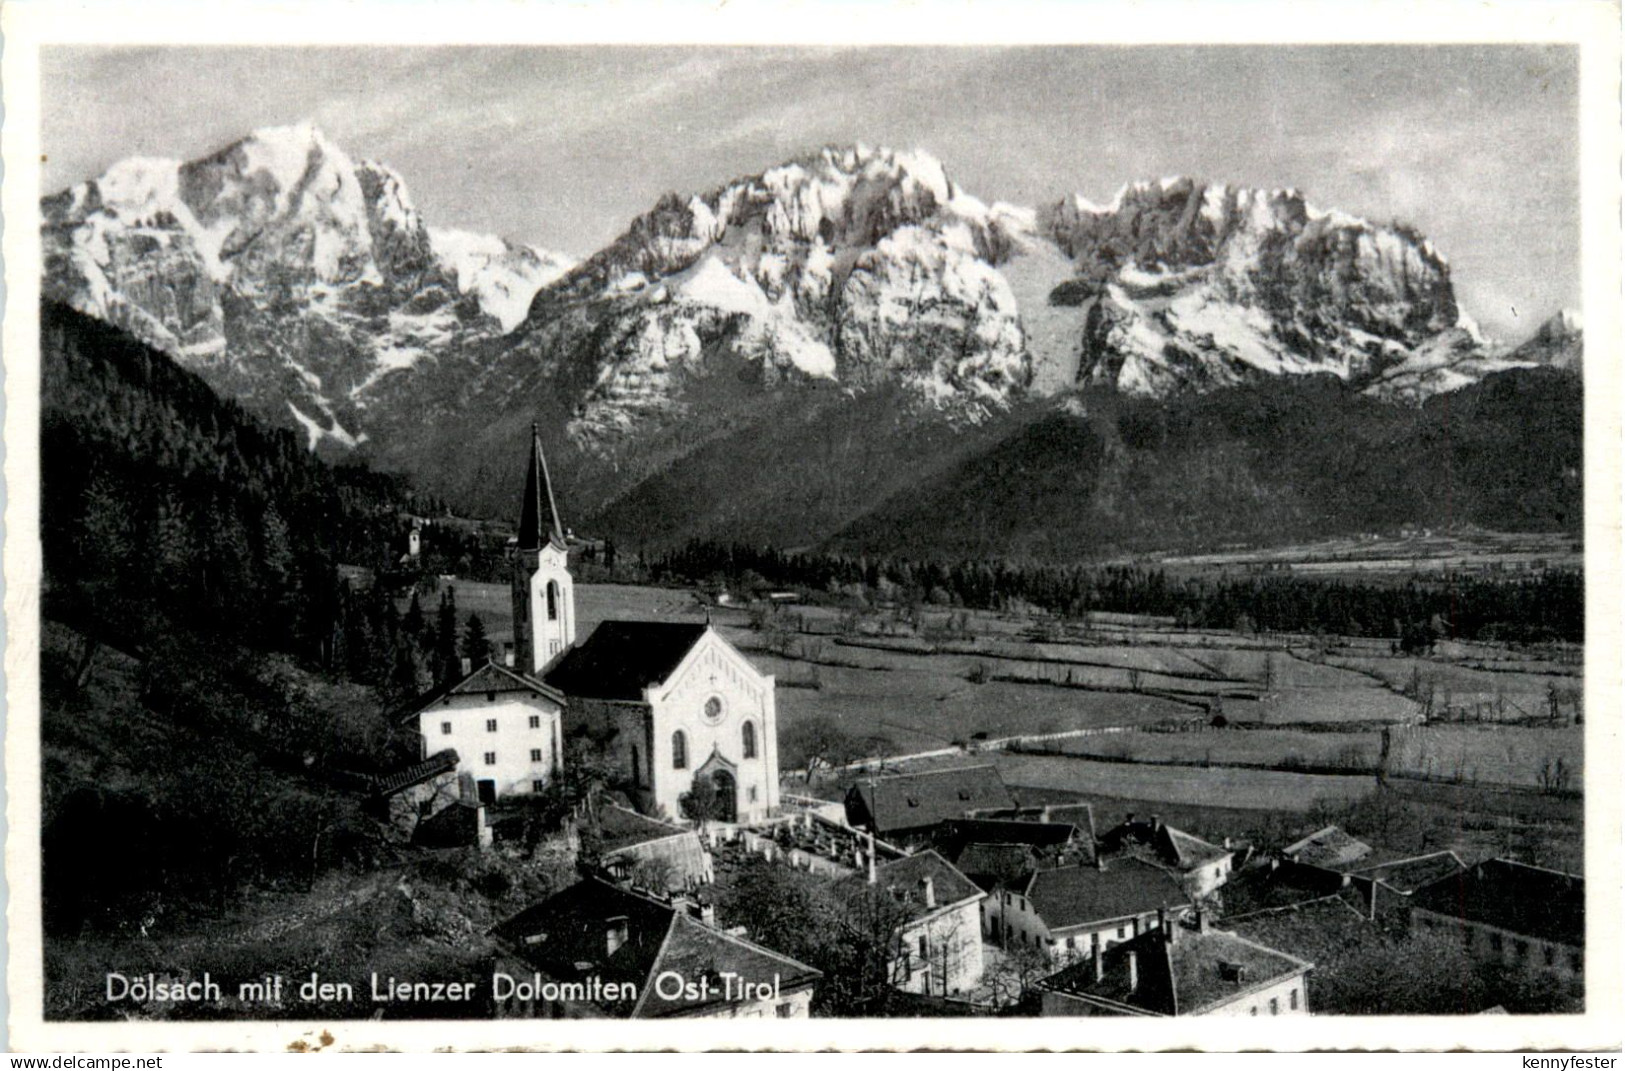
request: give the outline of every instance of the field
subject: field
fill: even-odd
[[[1392,768],[1396,771],[1471,785],[1507,785],[1567,792],[1579,792],[1583,782],[1583,733],[1579,727],[1553,728],[1466,725],[1462,726],[1431,726],[1396,733]]]
[[[1553,668],[1541,673],[1502,669],[1486,670],[1435,658],[1427,659],[1404,657],[1349,657],[1333,654],[1328,659],[1332,664],[1377,677],[1395,690],[1415,692],[1430,699],[1436,712],[1455,711],[1455,716],[1502,721],[1519,721],[1546,717],[1550,714],[1554,688],[1562,695],[1579,692],[1583,679],[1569,667]]]
[[[1053,743],[1057,750],[1069,755],[1111,759],[1130,759],[1140,762],[1187,763],[1230,765],[1344,767],[1354,770],[1375,770],[1382,743],[1378,732],[1317,732],[1264,729],[1228,729],[1183,733],[1144,732],[1106,736],[1077,737]]]
[[[1446,694],[1457,707],[1476,699],[1518,720],[1547,711],[1550,687],[1579,688],[1571,666],[1486,645],[1442,645],[1436,658],[1393,657],[1386,642],[1176,631],[1164,620],[1102,614],[1067,626],[1037,616],[929,609],[910,622],[881,610],[854,617],[830,606],[783,607],[765,630],[744,608],[708,606],[691,590],[580,584],[576,590],[579,637],[607,618],[710,620],[761,669],[777,676],[780,733],[786,737],[810,719],[826,719],[858,743],[856,754],[900,757],[1024,735],[1048,736],[1101,728],[1203,727],[1220,712],[1231,728],[1189,732],[1127,732],[1069,736],[1035,745],[1071,757],[990,752],[1011,784],[1032,788],[1195,805],[1222,799],[1227,807],[1303,813],[1318,801],[1352,800],[1372,790],[1373,778],[1324,774],[1338,768],[1375,770],[1383,726],[1398,726],[1390,772],[1446,782],[1577,792],[1583,779],[1582,728],[1420,724],[1424,704],[1411,697],[1417,677],[1433,685],[1436,717]],[[459,616],[478,611],[497,642],[511,635],[506,585],[456,583]]]

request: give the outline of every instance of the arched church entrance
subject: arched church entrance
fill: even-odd
[[[730,823],[737,821],[737,783],[733,774],[726,770],[718,769],[712,775],[712,783],[715,794],[715,808],[717,820]]]

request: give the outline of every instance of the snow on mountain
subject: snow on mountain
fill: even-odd
[[[329,440],[346,448],[367,440],[364,414],[405,370],[437,361],[497,335],[520,319],[533,293],[567,265],[551,254],[452,231],[438,246],[397,174],[376,162],[357,163],[309,123],[262,129],[197,161],[133,158],[42,202],[46,295],[125,328],[199,373],[219,390],[307,431],[314,443]]]
[[[1532,336],[1507,355],[1512,360],[1580,372],[1582,367],[1583,349],[1583,322],[1579,310],[1566,309],[1554,314],[1541,324]]]
[[[1106,207],[1074,196],[1043,211],[1040,225],[1076,263],[1077,276],[1050,293],[1051,302],[1086,310],[1079,381],[1112,384],[1130,393],[1158,395],[1185,388],[1207,389],[1267,375],[1327,373],[1380,390],[1398,380],[1392,370],[1412,365],[1433,373],[1456,366],[1463,383],[1475,376],[1483,340],[1456,304],[1446,261],[1425,238],[1400,225],[1380,227],[1344,212],[1316,210],[1295,190],[1254,190],[1170,178],[1125,186]],[[1422,394],[1455,379],[1432,373],[1416,382]]]
[[[506,333],[523,321],[537,291],[566,274],[577,263],[568,256],[510,242],[500,237],[459,230],[430,227],[428,233],[431,245],[445,270],[455,279],[460,293],[473,295],[484,312],[498,320]]]
[[[1032,378],[1014,293],[995,265],[1018,232],[1032,228],[1032,214],[1002,206],[991,208],[958,188],[940,162],[923,153],[836,146],[696,196],[666,195],[617,240],[538,295],[522,332],[530,354],[561,354],[592,367],[592,384],[571,428],[578,442],[604,447],[652,413],[681,416],[686,386],[720,363],[742,361],[766,386],[787,380],[834,380],[853,390],[887,381],[904,384],[923,406],[950,419],[980,420],[1025,390]]]
[[[398,175],[380,162],[355,162],[310,124],[261,130],[198,161],[135,158],[43,201],[46,295],[125,327],[205,376],[218,389],[304,430],[313,443],[381,443],[432,421],[464,421],[472,410],[503,418],[546,410],[568,414],[568,435],[590,454],[618,457],[664,427],[694,439],[696,414],[708,426],[745,412],[763,392],[792,386],[852,393],[898,385],[915,416],[960,425],[985,421],[1026,396],[1060,394],[1090,384],[1153,397],[1281,375],[1332,374],[1376,395],[1411,402],[1509,367],[1578,361],[1578,324],[1560,319],[1514,352],[1487,342],[1455,300],[1447,260],[1417,232],[1311,206],[1296,189],[1252,190],[1173,177],[1124,185],[1106,205],[1072,194],[1038,210],[982,201],[961,189],[931,155],[862,146],[830,147],[698,194],[666,194],[612,243],[581,263],[494,237],[427,225]]]

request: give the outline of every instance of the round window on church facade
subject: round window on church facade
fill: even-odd
[[[718,723],[723,719],[724,711],[722,700],[715,695],[706,700],[703,709],[703,715],[706,722],[713,725]]]

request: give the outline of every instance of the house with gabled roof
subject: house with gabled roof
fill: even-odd
[[[530,675],[497,663],[487,662],[412,704],[397,717],[400,724],[416,726],[426,762],[433,753],[456,752],[457,773],[473,781],[479,803],[490,804],[504,797],[529,795],[541,792],[562,767],[561,728],[566,701],[563,693]]]
[[[1447,875],[1416,890],[1410,897],[1411,931],[1455,934],[1476,961],[1531,973],[1545,972],[1567,979],[1583,978],[1586,922],[1585,878],[1506,859],[1492,859]]]
[[[1373,850],[1372,846],[1354,837],[1334,824],[1315,831],[1280,850],[1283,860],[1302,865],[1319,867],[1343,872],[1370,856]]]
[[[1163,1017],[1208,1015],[1239,1016],[1306,1015],[1309,1011],[1305,978],[1313,964],[1229,932],[1213,929],[1206,914],[1198,914],[1194,929],[1176,923],[1151,930],[1038,982],[1043,1016],[1132,1016]]]
[[[903,916],[896,929],[890,965],[891,985],[902,991],[927,996],[967,998],[981,984],[984,968],[979,906],[987,895],[937,852],[929,849],[873,867],[872,877],[858,874],[842,880],[847,888],[859,888],[865,881],[873,884],[903,907]]]
[[[1100,849],[1103,854],[1136,854],[1153,859],[1177,873],[1184,888],[1194,899],[1206,896],[1224,884],[1231,874],[1235,854],[1231,847],[1216,845],[1164,823],[1159,816],[1153,815],[1150,820],[1138,820],[1130,813],[1124,822],[1109,830],[1101,837]]]
[[[895,844],[909,845],[928,842],[940,822],[964,817],[974,811],[1014,807],[1014,798],[993,765],[977,765],[862,778],[847,791],[845,802],[848,824]]]
[[[613,803],[604,803],[594,814],[599,868],[614,880],[631,882],[659,893],[693,891],[714,881],[713,858],[695,829],[654,819]]]
[[[807,1018],[820,971],[702,920],[686,901],[659,899],[591,877],[529,907],[492,929],[499,950],[493,974],[493,993],[499,1018]]]
[[[1072,823],[1006,819],[966,818],[941,822],[932,835],[932,846],[984,892],[990,893],[990,901],[984,901],[981,909],[983,934],[990,940],[998,939],[998,913],[991,903],[1002,890],[1023,884],[1034,871],[1094,861],[1094,839]]]
[[[1193,902],[1179,880],[1165,868],[1147,860],[1125,855],[1113,858],[1097,857],[1095,862],[1031,871],[1019,882],[1008,883],[989,898],[986,914],[989,939],[1007,949],[1035,949],[1051,959],[1064,960],[1088,956],[1162,925],[1169,917],[1178,918]]]

